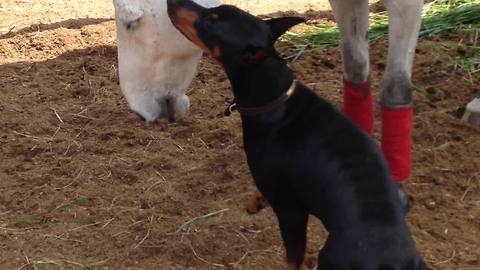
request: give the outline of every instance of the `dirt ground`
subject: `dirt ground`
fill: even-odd
[[[0,158],[0,270],[35,269],[284,269],[284,253],[275,218],[270,208],[252,216],[244,212],[244,205],[254,188],[246,164],[242,148],[240,124],[238,114],[223,118],[222,113],[231,98],[228,80],[210,59],[202,59],[198,75],[189,91],[192,105],[189,117],[178,124],[144,126],[130,110],[121,95],[118,83],[113,11],[110,1],[61,1],[55,0],[33,1],[7,0],[0,3]],[[413,77],[417,89],[415,94],[414,167],[413,177],[407,188],[416,200],[408,218],[417,245],[432,270],[480,270],[480,131],[464,124],[457,118],[475,91],[480,90],[478,73],[471,75],[456,70],[453,59],[464,52],[458,45],[468,42],[469,35],[457,33],[445,37],[419,41]],[[309,85],[321,95],[340,106],[342,70],[338,48],[322,49],[307,49],[292,66],[298,79]],[[230,0],[259,14],[290,10],[293,5],[300,12],[327,9],[326,1],[279,1],[273,6],[261,1]],[[310,223],[307,262],[309,269],[314,268],[317,253],[327,235],[319,223],[312,219]],[[385,64],[386,41],[376,41],[371,43],[372,71],[376,90]],[[286,57],[292,54],[292,44],[284,42],[277,45]]]

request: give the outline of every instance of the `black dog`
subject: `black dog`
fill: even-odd
[[[427,269],[416,249],[404,217],[404,213],[386,163],[377,145],[333,106],[300,83],[295,82],[291,71],[273,47],[275,41],[290,27],[305,20],[295,17],[289,17],[264,21],[235,7],[226,5],[210,9],[204,8],[189,0],[167,0],[169,15],[174,25],[190,40],[217,59],[224,68],[231,82],[238,110],[242,117],[245,150],[254,181],[277,215],[286,250],[289,269],[301,269],[303,261],[306,241],[306,229],[309,213],[321,219],[330,234],[318,257],[318,269],[323,270],[422,270]]]

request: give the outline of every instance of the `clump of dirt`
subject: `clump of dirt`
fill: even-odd
[[[254,216],[247,215],[243,206],[254,188],[246,164],[242,147],[241,128],[238,115],[224,117],[223,112],[232,97],[228,80],[218,66],[209,59],[202,59],[198,75],[189,90],[192,106],[189,118],[179,123],[144,126],[129,110],[119,91],[113,21],[67,28],[54,28],[41,32],[23,32],[0,39],[0,138],[2,162],[0,168],[0,264],[2,269],[54,269],[58,264],[68,269],[212,269],[221,266],[228,269],[279,269],[284,267],[283,250],[275,217],[269,208]],[[407,190],[416,198],[408,218],[418,247],[432,269],[472,269],[479,266],[479,252],[480,215],[480,132],[467,126],[451,113],[467,103],[478,80],[472,80],[456,70],[451,60],[458,53],[454,46],[442,46],[447,43],[458,43],[458,36],[450,36],[441,44],[427,40],[420,41],[413,75],[415,86],[414,174]],[[298,79],[340,107],[342,67],[339,49],[307,49],[292,66]],[[319,222],[311,220],[306,264],[312,269],[326,234]],[[387,42],[377,41],[371,45],[372,75],[377,89],[385,64]],[[287,44],[278,44],[285,56],[294,53]]]

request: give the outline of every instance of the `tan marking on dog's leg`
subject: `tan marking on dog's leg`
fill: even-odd
[[[288,263],[287,270],[302,270],[304,269],[303,264],[299,266],[298,266],[294,263]]]
[[[261,193],[257,190],[256,190],[252,197],[249,200],[246,205],[246,211],[250,214],[255,214],[257,213],[264,208],[268,206],[268,203]]]

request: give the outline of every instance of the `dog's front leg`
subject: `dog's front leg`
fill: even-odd
[[[302,270],[306,246],[306,234],[308,219],[308,212],[298,209],[289,209],[287,210],[274,208],[278,218],[281,233],[286,251],[288,270]]]

